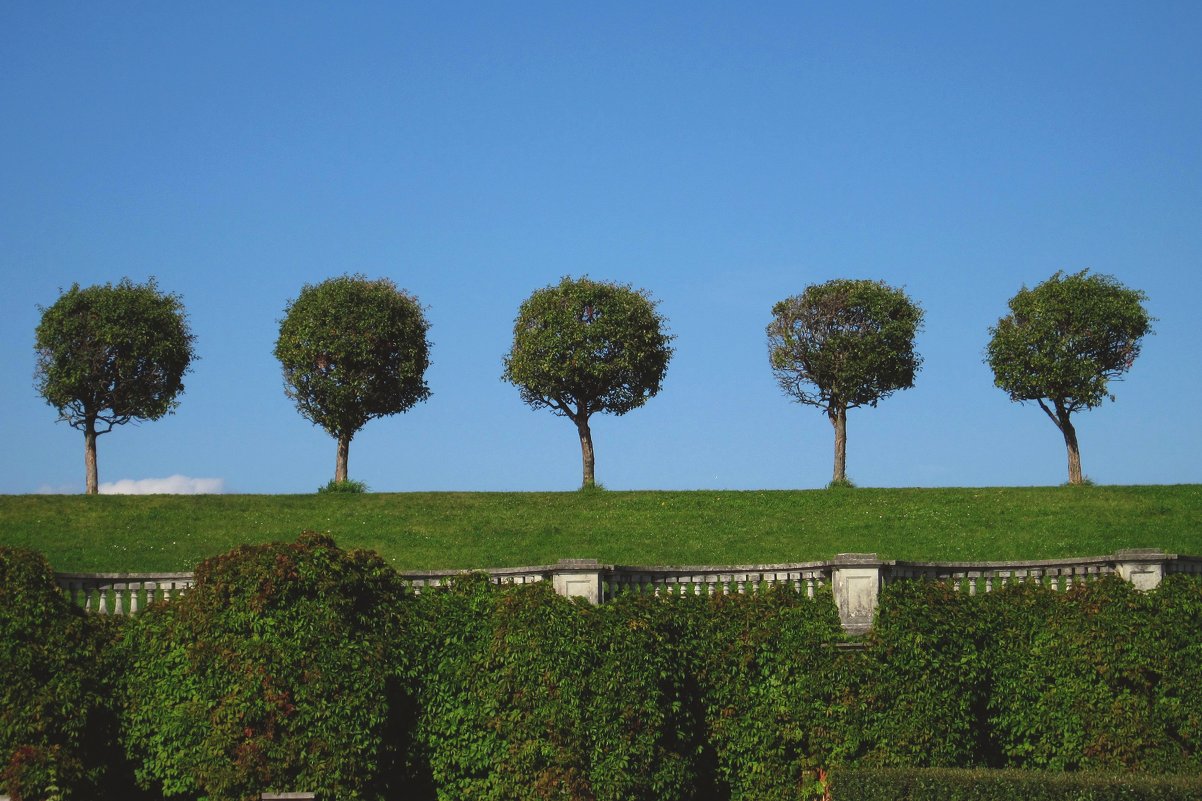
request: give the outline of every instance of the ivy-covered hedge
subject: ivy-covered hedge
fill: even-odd
[[[937,767],[965,767],[987,764],[992,748],[983,710],[989,693],[988,670],[981,648],[995,636],[983,611],[987,596],[969,596],[944,583],[903,581],[887,584],[882,590],[877,619],[867,639],[867,650],[851,659],[842,681],[850,705],[845,762],[886,766]]]
[[[774,589],[759,594],[718,596],[702,604],[694,646],[708,742],[715,756],[717,797],[740,799],[808,799],[819,790],[826,767],[839,759],[844,749],[845,712],[840,679],[840,656],[834,645],[842,638],[837,611],[828,589],[811,600],[788,590]]]
[[[1055,594],[1044,588],[1016,587],[989,599],[995,635],[989,644],[987,662],[991,670],[988,726],[996,738],[1007,766],[1061,770],[1094,769],[1167,771],[1202,770],[1202,586],[1195,577],[1169,576],[1155,592],[1143,593],[1116,577],[1075,586],[1069,593]]]
[[[415,602],[415,643],[424,657],[415,691],[419,706],[419,739],[431,769],[431,789],[441,798],[685,799],[704,797],[702,718],[688,647],[688,617],[653,599],[630,596],[597,608],[557,596],[547,584],[501,589],[492,587],[483,576],[458,581],[447,593],[427,593]]]
[[[42,712],[14,714],[6,700],[0,732],[15,784],[42,793],[52,780],[79,788],[119,786],[121,759],[103,757],[119,743],[102,676],[121,675],[119,742],[144,788],[171,797],[225,801],[256,798],[263,790],[312,790],[336,799],[646,799],[655,801],[816,799],[830,786],[859,794],[882,776],[906,776],[906,786],[971,785],[964,775],[1016,784],[1010,774],[913,772],[915,768],[1012,768],[1058,772],[1101,770],[1202,776],[1202,579],[1172,575],[1155,592],[1141,593],[1115,578],[1062,591],[1020,585],[973,597],[936,582],[894,582],[883,590],[876,626],[858,650],[847,650],[829,589],[812,599],[784,590],[707,597],[630,594],[597,607],[556,596],[548,583],[500,588],[478,575],[415,596],[374,554],[341,551],[326,537],[306,533],[295,543],[240,548],[202,565],[191,593],[133,617],[110,646],[107,626],[68,607],[44,563],[9,559],[3,592],[22,594],[2,607],[27,611],[8,619],[0,653],[4,675],[33,675],[2,690],[38,699]],[[956,789],[938,797],[991,799],[986,790]]]
[[[117,671],[108,645],[116,628],[112,622],[87,617],[60,592],[51,567],[38,552],[0,546],[0,792],[6,792],[15,801],[44,799],[54,794],[63,799],[100,799],[120,796],[127,788],[122,780],[120,759],[115,751],[117,728],[109,680]]]
[[[879,768],[840,768],[833,772],[829,790],[831,801],[987,801],[1149,801],[1196,801],[1202,797],[1202,776],[1169,776],[1133,773],[1124,774],[1084,772],[1072,773],[1010,770]]]
[[[203,797],[217,800],[257,799],[262,791],[319,791],[328,799],[398,798],[409,781],[407,735],[413,715],[401,681],[408,673],[402,612],[404,589],[395,572],[374,554],[360,551],[343,552],[327,536],[305,533],[294,543],[242,547],[201,564],[193,588],[181,598],[152,606],[132,619],[123,643],[123,731],[126,748],[141,783],[168,796]]]

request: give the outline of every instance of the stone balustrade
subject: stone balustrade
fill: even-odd
[[[120,615],[135,612],[156,600],[169,600],[188,590],[193,585],[193,573],[57,573],[58,583],[71,600],[91,612]]]
[[[729,566],[626,566],[600,563],[589,559],[562,560],[554,565],[447,571],[410,571],[399,574],[416,595],[443,586],[456,577],[471,573],[485,573],[498,586],[550,581],[558,594],[600,604],[628,592],[662,595],[707,595],[757,592],[767,587],[783,586],[812,598],[818,588],[830,584],[844,628],[850,633],[863,633],[871,627],[881,586],[897,580],[934,580],[947,582],[966,594],[989,593],[1009,584],[1038,583],[1065,592],[1076,584],[1114,573],[1143,591],[1155,588],[1166,575],[1177,573],[1202,574],[1202,557],[1181,556],[1152,549],[1124,550],[1109,556],[1006,562],[932,562],[881,560],[874,554],[840,554],[833,560],[789,564]],[[131,614],[155,600],[169,600],[192,586],[192,573],[133,574],[125,573],[87,574],[58,574],[59,583],[70,598],[88,610],[102,614]]]

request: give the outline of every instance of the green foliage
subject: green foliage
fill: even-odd
[[[1194,780],[1144,780],[1173,798],[1202,776],[1202,579],[1172,574],[1151,594],[1110,577],[1062,591],[1026,584],[974,595],[941,582],[897,581],[884,586],[876,623],[862,650],[846,650],[829,587],[812,599],[784,588],[709,596],[630,592],[597,607],[556,596],[549,583],[498,587],[479,574],[415,595],[372,553],[340,551],[327,537],[307,533],[293,544],[245,546],[201,565],[192,592],[148,609],[117,629],[97,618],[86,620],[57,590],[46,563],[30,554],[0,548],[0,668],[9,679],[0,689],[0,728],[10,790],[33,797],[122,797],[123,760],[106,751],[116,740],[105,677],[120,675],[121,742],[144,789],[184,798],[253,799],[264,790],[312,790],[339,799],[598,799],[812,801],[829,789],[835,799],[1053,797],[1138,798],[1090,776],[1054,778],[1064,796],[1026,789],[1030,773],[881,773],[877,767],[983,767],[1142,771],[1191,774]]]
[[[659,392],[671,356],[673,336],[666,332],[666,321],[656,310],[656,303],[645,290],[637,290],[625,285],[564,277],[559,284],[537,290],[521,304],[513,329],[513,344],[504,359],[503,379],[519,387],[522,399],[534,409],[548,408],[557,415],[566,416],[576,424],[582,445],[583,487],[594,485],[594,455],[589,420],[594,413],[605,412],[620,416],[640,406]]]
[[[182,378],[194,357],[193,336],[190,332],[181,300],[178,295],[160,293],[153,278],[145,284],[134,284],[126,277],[116,285],[108,284],[81,288],[76,284],[49,307],[44,309],[36,333],[37,366],[35,376],[37,391],[59,412],[59,419],[84,432],[87,470],[87,494],[96,494],[98,486],[95,445],[96,437],[132,420],[156,420],[175,409],[183,386]]]
[[[205,796],[212,801],[256,798],[263,790],[311,790],[339,800],[393,798],[409,781],[407,734],[412,715],[401,683],[407,672],[401,616],[403,587],[396,574],[375,555],[361,551],[343,552],[324,536],[306,533],[293,544],[247,545],[199,566],[194,588],[178,600],[153,606],[136,617],[124,642],[124,729],[127,748],[144,787],[158,787],[165,796]]]
[[[1202,580],[1184,575],[1169,575],[1151,597],[1156,613],[1156,635],[1159,644],[1155,664],[1159,669],[1152,697],[1156,717],[1164,722],[1168,752],[1180,754],[1184,765],[1193,772],[1202,772],[1202,639],[1197,635],[1202,629]]]
[[[877,768],[840,768],[832,773],[831,786],[831,801],[927,801],[934,798],[943,801],[1070,801],[1192,801],[1202,796],[1202,777],[1163,776],[1144,774],[1068,773],[1004,770],[981,770]]]
[[[362,494],[367,492],[368,488],[365,482],[350,479],[339,481],[332,479],[316,491],[320,494]]]
[[[595,608],[562,599],[542,584],[500,590],[478,575],[457,582],[448,593],[425,593],[415,601],[413,639],[424,656],[417,691],[420,707],[419,739],[430,768],[430,784],[439,798],[683,799],[697,797],[697,755],[700,750],[697,702],[688,685],[687,656],[681,649],[680,622],[665,600],[633,597]]]
[[[776,589],[749,595],[715,596],[702,611],[703,636],[699,638],[699,678],[705,713],[706,739],[715,756],[718,796],[746,801],[805,800],[820,792],[825,769],[843,755],[845,716],[842,706],[841,659],[834,646],[841,636],[837,613],[828,588],[813,601],[789,590]]]
[[[601,659],[589,678],[589,745],[592,756],[590,779],[598,801],[617,801],[630,798],[699,799],[711,797],[715,764],[705,733],[705,712],[697,675],[699,623],[707,602],[695,597],[659,597],[631,592],[594,610],[594,648],[599,648]]]
[[[523,401],[535,408],[550,408],[554,413],[574,418],[604,411],[619,416],[639,407],[658,392],[673,351],[669,344],[673,338],[664,329],[667,321],[655,310],[656,303],[645,291],[618,284],[564,277],[559,284],[538,290],[522,303],[514,323],[512,348],[504,360],[504,379],[519,387]]]
[[[305,285],[297,298],[287,305],[274,352],[282,366],[286,393],[306,419],[323,428],[340,443],[340,471],[345,471],[344,447],[369,420],[406,411],[431,395],[423,377],[429,364],[428,324],[418,301],[385,278],[370,280],[361,275],[343,275],[315,285]],[[335,475],[336,480],[344,480],[346,475]]]
[[[182,378],[194,357],[193,342],[180,296],[160,292],[153,278],[145,284],[135,284],[126,278],[117,283],[80,288],[76,283],[48,308],[44,308],[36,332],[37,390],[68,424],[82,429],[89,419],[107,425],[108,429],[135,419],[155,420],[174,410],[183,387]]]
[[[865,764],[931,767],[965,767],[985,763],[991,752],[983,710],[989,689],[987,667],[980,648],[992,635],[980,608],[995,596],[972,596],[956,591],[946,582],[900,581],[886,584],[881,593],[880,608],[865,652],[848,657],[854,663],[848,679],[853,724],[849,727],[848,758]]]
[[[44,801],[48,796],[85,800],[122,797],[121,769],[115,748],[117,739],[116,717],[110,704],[111,681],[118,668],[105,650],[114,626],[98,619],[85,619],[82,611],[68,602],[43,556],[29,551],[0,546],[0,692],[0,790],[16,800]]]
[[[1202,587],[1196,579],[1170,577],[1158,591],[1145,595],[1120,578],[1108,577],[1059,595],[1044,587],[1017,587],[1000,594],[991,609],[1006,640],[994,642],[989,657],[993,675],[989,722],[1009,766],[1062,770],[1101,769],[1167,771],[1202,768],[1201,740],[1202,694],[1197,688],[1202,680],[1197,633],[1202,630]]]
[[[1088,270],[1073,274],[1059,272],[1033,289],[1023,287],[1009,302],[1010,312],[990,329],[991,339],[986,352],[986,361],[994,372],[996,386],[1008,393],[1012,401],[1047,401],[1066,413],[1097,407],[1109,394],[1108,382],[1129,370],[1141,349],[1141,339],[1150,332],[1152,319],[1142,305],[1147,296],[1141,291],[1128,289],[1110,275],[1088,274]]]
[[[781,389],[800,403],[816,406],[826,411],[874,405],[897,390],[912,387],[922,359],[914,350],[914,339],[922,324],[923,310],[902,291],[877,281],[839,279],[809,286],[801,294],[778,302],[773,308],[773,319],[767,328],[770,364]]]

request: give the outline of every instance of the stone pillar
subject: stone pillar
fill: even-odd
[[[1157,549],[1128,549],[1118,551],[1113,557],[1117,574],[1141,591],[1148,591],[1158,587],[1165,574],[1165,562],[1172,557]]]
[[[576,560],[561,560],[554,566],[552,576],[554,592],[569,598],[583,597],[593,604],[599,604],[603,599],[603,590],[601,582],[602,566],[594,559],[578,559]]]
[[[849,634],[862,634],[871,629],[881,584],[881,568],[884,563],[874,553],[868,554],[845,553],[837,555],[831,563],[833,592],[843,628]]]

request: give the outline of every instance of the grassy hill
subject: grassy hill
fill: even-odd
[[[1173,553],[1202,554],[1202,485],[1169,486],[735,491],[551,493],[416,493],[351,495],[81,496],[0,496],[0,543],[41,550],[58,571],[179,571],[240,544],[292,539],[304,529],[330,532],[342,546],[374,549],[399,569],[458,568],[546,564],[562,558],[590,558],[621,564],[736,564],[794,562],[829,558],[840,552],[876,552],[885,558],[937,560],[990,560],[1100,555],[1122,548],[1157,547]]]

